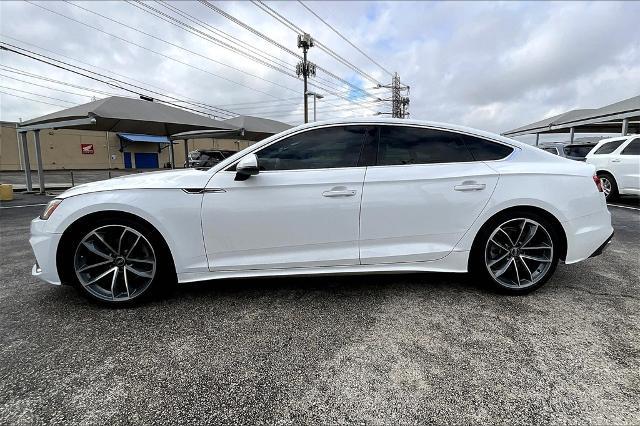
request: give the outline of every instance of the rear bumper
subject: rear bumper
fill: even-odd
[[[614,231],[611,225],[611,216],[608,210],[604,209],[603,211],[578,218],[562,223],[567,237],[567,253],[565,263],[575,263],[601,253],[611,239]]]
[[[32,275],[46,282],[60,286],[61,282],[57,272],[56,257],[57,248],[62,234],[50,233],[44,231],[45,225],[45,221],[37,218],[31,222],[30,230],[31,234],[29,241],[36,259],[36,263],[32,269]]]
[[[607,248],[611,241],[614,235],[614,232],[612,232],[608,239],[593,253],[592,253],[590,257],[594,257],[598,256],[603,253],[603,251]]]

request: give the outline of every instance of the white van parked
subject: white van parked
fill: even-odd
[[[597,176],[600,178],[605,195],[608,201],[620,195],[632,194],[640,195],[640,135],[628,135],[630,136],[619,137],[601,140],[586,156],[586,162],[592,164],[596,167]]]

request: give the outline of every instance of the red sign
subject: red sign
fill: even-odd
[[[83,154],[94,154],[94,145],[92,144],[81,144],[82,155]]]

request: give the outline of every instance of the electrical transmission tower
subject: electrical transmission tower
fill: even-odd
[[[410,87],[401,83],[398,73],[396,71],[392,78],[392,83],[389,85],[379,86],[391,89],[391,99],[386,99],[384,100],[392,102],[390,115],[394,118],[407,118],[409,115],[408,108],[410,101],[409,97],[410,91]]]
[[[305,33],[297,35],[297,42],[298,48],[303,48],[303,60],[296,65],[296,73],[298,77],[302,75],[304,83],[304,90],[303,94],[304,102],[304,123],[308,123],[308,99],[307,80],[309,76],[316,76],[316,66],[314,63],[307,61],[307,53],[309,49],[314,46],[314,42],[312,38],[309,34]]]

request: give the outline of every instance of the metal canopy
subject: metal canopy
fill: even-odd
[[[165,136],[159,136],[143,134],[122,133],[118,133],[119,138],[128,142],[137,142],[162,144],[169,144],[169,138]]]
[[[577,109],[514,129],[503,133],[504,136],[516,136],[530,134],[569,133],[573,136],[574,132],[587,133],[614,133],[619,132],[623,134],[632,133],[640,133],[640,95],[596,109]]]
[[[243,130],[242,136],[246,139],[258,141],[291,128],[294,126],[279,121],[251,116],[243,115],[222,121],[225,123],[234,126]]]
[[[163,104],[149,101],[117,96],[113,96],[87,103],[23,122],[18,130],[34,130],[38,128],[70,128],[82,130],[121,132],[167,136],[176,133],[193,130],[210,129],[231,129],[236,128],[221,121]],[[72,120],[88,119],[95,119],[94,123],[77,122],[73,124]]]
[[[29,192],[33,190],[32,185],[28,152],[27,131],[34,131],[35,139],[35,151],[38,169],[40,193],[44,193],[45,187],[39,133],[41,129],[65,129],[87,130],[168,136],[176,133],[195,130],[210,129],[235,130],[235,126],[178,108],[155,102],[118,96],[112,96],[59,111],[23,122],[17,130],[21,135],[26,185]],[[171,166],[175,167],[173,144],[169,144],[169,150]]]

